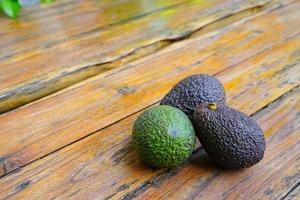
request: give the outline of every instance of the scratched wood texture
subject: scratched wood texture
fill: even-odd
[[[300,7],[298,3],[282,9],[278,9],[246,22],[233,24],[203,37],[198,37],[176,43],[163,50],[132,62],[127,65],[100,75],[55,94],[46,98],[0,116],[0,140],[1,160],[0,165],[6,173],[48,154],[121,119],[159,101],[170,88],[181,79],[189,75],[197,73],[205,73],[214,74],[229,68],[231,75],[233,67],[241,62],[242,69],[235,73],[241,79],[238,75],[246,70],[243,66],[253,67],[257,65],[258,71],[266,69],[266,73],[261,74],[261,84],[265,84],[267,89],[278,91],[267,96],[270,101],[299,83],[299,77],[297,60],[299,56],[297,52],[299,48],[299,33],[293,28],[300,25],[295,11]],[[256,79],[255,73],[248,84],[232,83],[233,87],[228,89],[228,93],[235,93],[234,89],[239,85],[254,92],[259,90],[251,85],[252,79]],[[274,77],[276,72],[281,70],[286,73]],[[280,44],[285,45],[286,49],[275,47]],[[245,104],[246,109],[255,109],[256,107],[249,107]],[[266,55],[261,53],[271,48]],[[272,67],[261,68],[262,64]],[[265,83],[272,80],[272,86]],[[277,48],[280,53],[271,51]],[[287,56],[286,52],[291,52],[291,56]],[[249,96],[250,99],[252,94],[246,92]],[[259,104],[265,105],[264,101]],[[235,97],[239,101],[244,102]]]
[[[7,176],[0,180],[0,198],[23,199],[33,198],[38,199],[50,199],[54,198],[63,199],[69,198],[80,199],[99,199],[116,198],[131,199],[135,197],[139,199],[163,199],[167,197],[177,199],[209,198],[214,199],[262,199],[266,198],[279,199],[285,191],[299,182],[299,161],[298,146],[300,142],[299,132],[300,124],[300,88],[298,87],[279,98],[266,108],[255,112],[253,116],[262,127],[266,134],[267,140],[267,148],[265,157],[263,161],[251,168],[237,171],[221,169],[212,163],[203,149],[199,148],[185,165],[171,170],[153,170],[139,161],[136,154],[131,147],[130,141],[132,124],[139,113],[129,117],[91,136],[65,148],[28,166],[20,172]]]
[[[24,23],[9,21],[1,18],[0,24],[6,23],[10,33],[3,32],[0,39],[4,41],[0,48],[0,66],[1,70],[0,79],[0,112],[4,112],[54,92],[86,78],[121,65],[125,61],[119,60],[133,53],[137,53],[132,59],[164,47],[171,40],[181,38],[198,29],[208,24],[234,14],[253,9],[262,7],[270,2],[270,0],[252,0],[248,1],[236,0],[224,0],[202,1],[197,0],[155,1],[150,2],[146,0],[123,1],[119,0],[111,4],[107,1],[97,4],[93,1],[84,1],[80,3],[65,3],[71,5],[70,9],[66,11],[66,5],[62,3],[57,5],[59,11],[53,12],[53,7],[45,11],[50,13],[36,20],[23,19]],[[140,49],[148,46],[152,47],[139,53]],[[115,17],[116,13],[124,13]],[[115,8],[124,8],[119,11]]]
[[[109,197],[130,199],[136,196],[142,199],[159,199],[172,196],[178,199],[190,199],[194,197],[211,197],[216,200],[225,197],[229,199],[244,199],[249,196],[255,199],[260,199],[265,197],[277,199],[289,188],[299,181],[299,156],[297,147],[300,141],[299,133],[300,123],[300,88],[298,87],[282,96],[266,108],[258,112],[248,111],[247,114],[253,114],[265,132],[268,146],[265,158],[261,163],[249,169],[238,171],[230,171],[218,168],[210,161],[202,149],[198,150],[184,166],[170,171],[158,170],[153,170],[141,163],[131,147],[130,141],[132,124],[139,113],[129,117],[89,137],[69,146],[26,167],[19,172],[5,177],[0,181],[0,197],[21,198],[39,198],[41,194],[46,194],[41,198],[94,198]],[[241,96],[247,96],[242,90],[236,92]],[[252,98],[259,98],[261,93],[255,93]],[[262,84],[261,90],[269,91]],[[252,83],[260,85],[260,79]],[[241,196],[240,190],[245,190],[243,196]],[[267,97],[263,97],[261,101],[266,101]],[[248,104],[253,99],[248,98]]]
[[[299,197],[300,161],[299,153],[300,129],[300,32],[300,12],[300,1],[213,1],[203,4],[199,1],[157,1],[150,7],[143,1],[147,6],[117,17],[112,14],[118,8],[135,6],[138,1],[104,1],[96,6],[90,1],[65,1],[43,6],[43,13],[32,7],[23,13],[24,17],[18,22],[12,22],[1,18],[0,25],[12,28],[0,30],[0,35],[6,38],[7,45],[11,48],[8,53],[16,52],[10,56],[0,54],[4,62],[15,59],[21,62],[36,63],[37,55],[50,60],[35,66],[28,65],[21,74],[0,66],[0,82],[7,85],[2,88],[5,94],[14,93],[8,98],[4,99],[0,105],[13,105],[10,109],[29,102],[30,104],[0,115],[0,199],[120,199],[167,199],[205,199],[290,199]],[[209,159],[199,143],[192,157],[183,166],[170,170],[154,170],[141,163],[131,145],[131,128],[134,121],[141,111],[158,103],[167,91],[182,78],[197,73],[213,74],[224,84],[227,94],[228,104],[254,116],[262,127],[267,138],[267,149],[265,159],[253,168],[237,171],[225,170],[217,167]],[[127,27],[134,27],[134,23],[142,26],[124,35],[128,41],[118,44],[112,44],[101,52],[94,53],[100,47],[95,44],[81,57],[73,58],[78,52],[64,52],[74,60],[66,59],[67,64],[63,67],[51,67],[53,63],[62,64],[60,58],[51,60],[55,55],[44,53],[57,48],[75,48],[79,44],[83,47],[93,41],[99,40],[107,43],[113,40],[108,33],[112,33],[112,37],[121,38],[115,31]],[[49,38],[39,32],[27,35],[28,30],[49,20],[54,23],[61,20],[69,20],[76,15],[82,15],[87,24],[79,24],[77,19],[67,26],[68,34],[64,36],[64,30],[54,25],[49,27],[50,33]],[[112,16],[109,20],[100,19],[98,26],[93,26],[89,20],[99,20],[97,12],[105,7]],[[157,20],[163,18],[168,23],[141,36],[136,34],[149,30],[147,23],[153,22],[158,27]],[[98,65],[106,69],[90,71],[85,68],[93,68],[94,64],[105,63],[107,58],[109,65]],[[18,94],[11,92],[23,86],[34,94],[28,96],[22,88]],[[65,70],[77,73],[63,73],[62,82],[48,82],[57,78]],[[36,101],[33,101],[63,88],[65,89]],[[93,32],[91,35],[85,33],[81,26]],[[179,19],[187,9],[191,12]],[[55,39],[63,44],[56,47]],[[83,36],[83,40],[76,38],[78,34]],[[43,87],[39,88],[40,81],[44,83]],[[19,69],[13,63],[11,68]],[[69,87],[64,88],[76,82],[80,82]]]

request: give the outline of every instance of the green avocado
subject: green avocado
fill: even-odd
[[[263,132],[254,119],[243,113],[223,104],[211,103],[203,103],[197,107],[193,115],[193,122],[196,132],[196,134],[200,141],[204,149],[215,162],[224,167],[229,168],[244,168],[252,166],[259,162],[263,158],[266,144]]]
[[[192,75],[182,80],[170,90],[162,100],[160,105],[167,105],[175,107],[181,110],[185,113],[191,118],[194,111],[198,105],[202,103],[209,102],[225,103],[226,100],[224,88],[220,81],[212,76],[205,74],[200,74],[196,75]]]
[[[194,129],[191,121],[183,112],[176,108],[169,106],[162,105],[153,107],[147,110],[138,117],[133,126],[133,143],[136,148],[140,158],[146,163],[157,168],[169,168],[177,166],[184,162],[188,158],[190,157],[194,148],[196,138]]]

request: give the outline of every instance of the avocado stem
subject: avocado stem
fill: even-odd
[[[216,110],[217,108],[217,104],[215,102],[212,102],[208,103],[208,108],[212,110]]]

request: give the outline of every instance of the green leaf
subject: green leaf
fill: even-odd
[[[1,0],[1,5],[2,9],[6,15],[7,15],[12,18],[16,18],[21,8],[20,4],[16,1],[12,0]]]

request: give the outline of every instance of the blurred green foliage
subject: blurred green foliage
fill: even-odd
[[[22,5],[21,0],[0,0],[0,11],[3,11],[8,17],[15,18],[17,17],[20,11],[22,6],[24,3],[24,0]],[[55,0],[40,0],[41,3],[47,3],[52,2]]]

